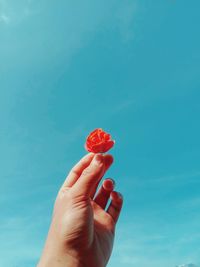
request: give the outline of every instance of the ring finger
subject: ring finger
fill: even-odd
[[[110,177],[109,179],[104,180],[102,185],[98,191],[97,194],[94,199],[95,203],[99,205],[102,209],[105,209],[106,206],[110,196],[110,194],[114,189],[115,184],[114,179],[113,181]]]

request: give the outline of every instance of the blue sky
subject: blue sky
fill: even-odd
[[[26,267],[35,266],[39,258],[48,229],[54,200],[58,190],[70,168],[86,153],[83,146],[87,134],[96,127],[101,127],[112,134],[117,143],[111,151],[116,161],[106,176],[116,179],[116,189],[123,193],[125,202],[123,212],[118,224],[116,240],[112,257],[107,267],[132,266],[167,267],[190,263],[200,265],[200,137],[200,126],[199,122],[200,110],[200,32],[199,1],[178,1],[173,0],[155,1],[122,1],[62,0],[58,1],[36,0],[0,0],[0,157],[1,161],[0,176],[1,181],[0,194],[0,265],[6,267]]]

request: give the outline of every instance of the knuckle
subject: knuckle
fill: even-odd
[[[69,190],[69,188],[65,187],[64,187],[60,189],[57,195],[56,199],[57,203],[59,201],[63,201],[64,197],[65,199],[68,194]]]
[[[91,168],[88,168],[84,169],[84,171],[82,173],[83,176],[87,176],[93,174],[93,172]]]
[[[77,171],[76,168],[72,168],[70,172],[70,176],[71,175],[79,176],[80,174],[81,173]]]
[[[86,176],[91,175],[95,175],[99,173],[99,171],[100,173],[102,169],[101,166],[95,166],[97,165],[93,166],[95,165],[92,166],[91,164],[91,166],[83,170],[82,175]]]
[[[114,204],[112,204],[113,209],[118,213],[121,211],[121,206]]]

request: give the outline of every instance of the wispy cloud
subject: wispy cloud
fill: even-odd
[[[7,1],[0,0],[0,23],[9,24],[18,24],[28,18],[32,15],[38,14],[38,9],[36,9],[33,7],[33,3],[31,0],[23,1],[18,1],[16,5],[16,1],[11,1],[13,0]]]
[[[177,265],[176,267],[199,267],[197,265],[190,263],[188,264]]]
[[[155,177],[143,177],[143,178],[135,176],[131,177],[131,180],[128,176],[126,179],[127,182],[133,185],[142,187],[145,186],[145,187],[148,186],[152,185],[153,186],[158,185],[156,186],[162,185],[164,184],[166,188],[166,186],[171,187],[179,185],[182,185],[194,183],[200,183],[199,176],[200,178],[200,171],[191,171],[191,172],[175,174],[170,174],[165,176]]]
[[[2,241],[0,245],[1,256],[0,259],[0,266],[9,267],[24,267],[35,266],[38,259],[41,253],[46,232],[47,232],[51,216],[55,195],[59,188],[58,187],[59,182],[55,183],[55,179],[47,179],[43,174],[39,173],[34,174],[34,169],[30,173],[23,170],[25,169],[20,167],[11,174],[9,173],[6,178],[1,176],[1,182],[4,186],[0,190],[0,203],[2,214],[0,217],[0,238]],[[47,148],[45,147],[52,143],[61,148],[71,146],[83,133],[83,125],[81,124],[65,133],[63,133],[53,129],[47,140],[40,138],[36,140],[36,144],[32,146],[37,150],[37,154],[42,153],[44,158],[47,152]],[[65,171],[70,166],[72,159],[68,161],[62,161],[60,155],[60,161],[56,163],[58,167]],[[35,184],[36,179],[35,175],[41,176],[40,182]],[[22,155],[18,159],[23,162],[26,162]],[[66,178],[60,176],[60,180]],[[48,159],[49,158],[52,153],[49,153]],[[14,182],[16,186],[12,186]]]
[[[4,256],[0,258],[0,265],[2,266],[9,267],[13,266],[14,267],[22,266],[23,267],[28,266],[32,261],[32,266],[34,266],[38,259],[41,252],[41,249],[43,241],[42,235],[39,243],[36,236],[41,232],[42,226],[46,220],[43,216],[33,213],[33,214],[21,217],[17,216],[12,217],[1,220],[0,230],[1,236],[1,242],[0,246],[1,254]]]
[[[133,224],[133,229],[129,226],[121,225],[119,230],[117,233],[117,244],[114,248],[114,252],[108,267],[120,266],[124,265],[130,267],[134,266],[163,267],[167,267],[171,266],[174,267],[180,262],[197,262],[199,253],[197,250],[193,253],[186,253],[186,255],[182,255],[182,250],[183,244],[180,242],[181,236],[177,241],[175,237],[173,241],[168,236],[147,235],[144,228],[143,231],[139,230],[141,226],[140,226],[136,233],[136,231]],[[126,233],[121,234],[120,231],[122,228],[126,228]],[[190,267],[190,265],[184,265],[184,267]],[[183,246],[187,247],[187,242]],[[195,264],[194,267],[198,267]]]
[[[178,174],[174,174],[161,177],[153,179],[152,180],[152,181],[157,182],[173,182],[171,183],[178,181],[183,181],[184,183],[184,181],[189,179],[189,181],[193,181],[193,178],[195,181],[195,179],[200,177],[200,171],[190,171],[192,172]]]
[[[0,14],[0,22],[7,24],[11,23],[10,22],[10,17],[5,14]]]
[[[135,20],[138,4],[137,6],[137,1],[131,1],[125,5],[123,5],[117,13],[117,19],[119,24],[118,25],[122,39],[125,42],[127,42],[133,39],[134,35],[134,28],[133,30],[134,22],[134,18]]]
[[[161,267],[177,266],[182,262],[195,263],[195,267],[197,267],[199,263],[199,249],[195,250],[191,249],[199,243],[199,234],[192,229],[198,229],[198,226],[194,227],[185,219],[182,224],[187,223],[187,227],[185,228],[180,224],[181,231],[171,229],[168,221],[164,221],[160,227],[156,226],[158,218],[153,218],[153,225],[150,217],[148,221],[141,218],[139,220],[134,220],[133,216],[130,216],[131,220],[130,221],[126,220],[120,222],[117,229],[116,236],[116,246],[115,246],[109,267],[120,266],[124,265],[129,267],[136,266]],[[191,230],[187,230],[183,235],[184,229],[190,229],[191,226]],[[187,265],[183,267],[191,267]],[[199,222],[198,218],[197,222]]]
[[[129,108],[133,108],[135,103],[135,101],[136,100],[132,99],[128,98],[130,99],[125,99],[123,100],[122,98],[121,102],[117,103],[113,106],[111,111],[110,114],[113,115],[117,115],[117,114],[125,111],[129,109]]]
[[[121,3],[114,1],[101,1],[95,2],[90,0],[70,2],[66,1],[60,1],[58,6],[50,6],[46,0],[39,4],[35,1],[15,1],[11,0],[3,2],[2,9],[2,13],[7,15],[2,18],[2,22],[8,24],[8,16],[9,18],[9,24],[13,25],[23,32],[27,32],[27,23],[23,23],[26,19],[30,24],[34,23],[34,30],[31,35],[24,35],[24,38],[18,39],[14,31],[12,37],[15,41],[15,54],[12,61],[12,68],[15,61],[18,63],[18,67],[31,64],[31,68],[35,69],[39,71],[44,67],[43,64],[58,66],[70,64],[71,60],[75,54],[87,45],[94,37],[98,32],[114,29],[121,34],[121,40],[129,40],[134,32],[132,24],[136,15],[135,8],[135,1],[128,1]],[[9,65],[10,52],[8,49],[8,54],[4,53],[5,62]],[[32,52],[26,54],[26,47],[29,46]],[[46,29],[45,23],[53,26]],[[22,50],[24,56],[19,59],[18,55],[22,54]],[[51,13],[51,8],[57,10]],[[46,34],[43,34],[43,27]],[[3,69],[6,70],[6,64]]]
[[[185,199],[179,204],[179,208],[182,209],[199,209],[200,205],[200,197],[198,196],[194,197],[192,197]]]

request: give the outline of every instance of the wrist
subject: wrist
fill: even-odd
[[[74,258],[70,255],[52,255],[48,254],[50,255],[43,255],[40,260],[37,266],[38,267],[85,267],[79,260]]]
[[[38,264],[37,267],[85,267],[85,266],[78,257],[73,256],[69,253],[62,247],[58,248],[60,246],[54,247],[56,246],[51,246],[47,244],[46,245],[43,252]]]

